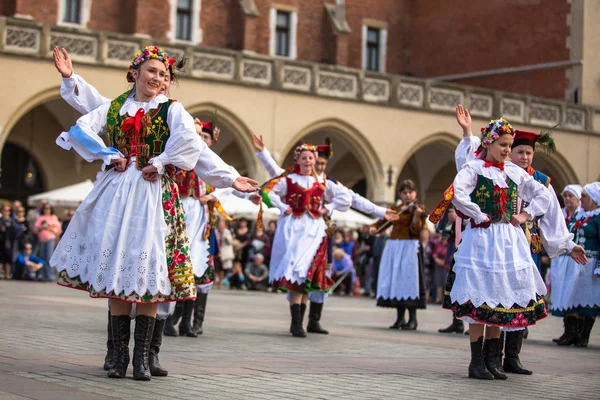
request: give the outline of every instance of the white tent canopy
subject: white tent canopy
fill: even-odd
[[[93,187],[93,184],[91,180],[86,180],[86,181],[35,195],[29,197],[27,202],[29,206],[34,206],[38,200],[46,200],[54,206],[76,208],[85,198],[89,194]]]

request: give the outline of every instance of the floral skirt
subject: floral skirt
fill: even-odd
[[[317,292],[319,291],[324,292],[329,291],[334,282],[327,274],[327,270],[326,266],[327,262],[328,244],[328,237],[325,236],[320,245],[308,271],[306,279],[304,283],[292,282],[284,278],[282,278],[272,283],[273,288],[285,291],[304,293]]]
[[[464,320],[469,323],[479,323],[487,325],[503,327],[513,330],[522,329],[528,326],[535,325],[537,321],[542,319],[548,316],[546,305],[542,296],[537,295],[535,300],[532,299],[524,308],[514,303],[508,308],[500,304],[493,308],[484,303],[480,307],[475,307],[470,300],[462,304],[452,301],[450,296],[456,275],[451,267],[445,286],[443,308],[454,311],[456,318]]]
[[[84,200],[78,211],[82,213],[80,224],[71,224],[65,235],[65,243],[57,249],[58,253],[52,258],[59,271],[58,285],[88,291],[91,297],[116,299],[128,302],[146,304],[195,299],[196,289],[189,253],[189,243],[187,235],[183,208],[180,201],[178,189],[171,177],[166,174],[161,177],[162,207],[158,205],[169,233],[164,236],[163,253],[163,261],[147,256],[155,245],[150,245],[149,249],[143,248],[140,254],[128,254],[127,234],[135,224],[135,218],[144,213],[142,209],[124,212],[125,206],[131,199],[124,200],[121,208],[111,205],[110,213],[121,216],[117,223],[112,219],[111,234],[95,235],[94,232],[103,228],[98,221],[98,217],[93,211],[95,207],[106,205],[112,195],[115,200],[112,204],[119,202],[118,198],[126,195],[128,184],[138,185],[141,178],[141,172],[131,170],[136,167],[132,164],[126,172],[118,173],[111,171],[104,172],[97,181],[89,199]],[[77,274],[73,266],[85,264],[84,273]],[[111,250],[103,248],[111,243],[116,247]],[[71,248],[79,249],[80,257],[74,258],[77,254]],[[102,243],[99,237],[104,240],[107,236],[113,238]],[[89,223],[90,229],[83,228],[84,223]],[[70,240],[82,242],[78,246]],[[131,279],[138,281],[132,284],[128,284]],[[94,229],[94,223],[99,224],[98,229]],[[105,226],[109,224],[107,214]]]

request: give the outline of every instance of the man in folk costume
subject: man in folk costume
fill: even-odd
[[[544,144],[549,152],[554,152],[556,148],[550,132],[537,133],[520,130],[515,130],[514,139],[511,148],[510,161],[523,169],[536,181],[548,188],[551,193],[551,202],[550,206],[545,214],[523,224],[523,228],[527,239],[530,245],[531,255],[539,271],[542,249],[546,250],[550,258],[555,258],[564,253],[568,254],[579,263],[585,258],[585,250],[573,241],[573,234],[567,229],[557,196],[550,183],[550,177],[536,170],[531,166],[535,152],[535,144]],[[464,164],[475,159],[477,150],[481,145],[481,139],[471,134],[471,118],[468,110],[459,105],[456,109],[457,120],[463,131],[463,139],[459,144],[455,153],[457,168],[460,172]],[[513,373],[531,375],[532,371],[526,369],[521,365],[519,357],[526,329],[518,331],[506,332],[504,370]],[[519,198],[516,211],[518,215],[529,203]]]
[[[328,297],[328,293],[324,292],[311,292],[308,297],[310,301],[310,306],[307,329],[307,332],[312,333],[328,334],[329,332],[320,325],[321,318],[324,302]],[[377,205],[349,189],[348,189],[352,199],[352,207],[366,214],[381,218],[388,220],[394,220],[398,218],[394,211]],[[259,159],[265,167],[272,179],[285,173],[285,170],[277,164],[264,144],[263,136],[253,135],[252,140]],[[324,177],[329,181],[338,185],[343,186],[340,182],[325,174],[328,162],[333,155],[333,149],[330,141],[327,138],[325,144],[315,146],[317,150],[317,158],[315,166],[315,171],[318,177]],[[331,273],[332,253],[332,245],[330,240],[328,243],[327,262],[328,266],[327,273],[329,277]],[[257,202],[261,199],[257,194],[250,195],[251,200]],[[302,304],[301,314],[303,319],[306,309],[306,305]]]
[[[178,185],[184,209],[186,213],[186,223],[191,245],[191,253],[197,290],[197,299],[178,303],[174,313],[167,321],[164,330],[165,336],[179,336],[196,337],[203,333],[203,325],[208,297],[214,281],[214,256],[218,254],[218,249],[215,230],[218,218],[213,211],[217,211],[229,221],[233,220],[223,209],[219,198],[232,192],[236,193],[232,188],[217,189],[207,184],[192,171],[181,171],[174,177]],[[196,131],[209,148],[218,140],[220,131],[216,124],[216,110],[212,121],[206,123],[195,117]],[[174,326],[178,321],[181,317],[178,333]]]

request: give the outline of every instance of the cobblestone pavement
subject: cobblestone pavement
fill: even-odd
[[[131,380],[132,366],[128,371],[128,379],[108,379],[102,368],[106,337],[106,301],[88,298],[86,293],[59,287],[53,284],[0,281],[1,324],[0,329],[0,399],[189,399],[440,399],[506,397],[517,399],[599,399],[600,392],[600,326],[592,333],[591,344],[587,349],[558,347],[550,341],[562,332],[562,319],[550,317],[531,329],[522,351],[523,363],[535,371],[533,376],[510,375],[508,381],[478,381],[466,378],[469,355],[468,338],[463,335],[443,335],[436,332],[450,322],[451,314],[434,305],[418,313],[419,327],[417,332],[392,331],[387,328],[395,318],[395,311],[376,308],[373,299],[340,297],[330,298],[324,309],[322,323],[332,333],[328,336],[311,334],[307,339],[292,338],[289,332],[289,311],[283,294],[213,291],[209,297],[204,335],[198,338],[164,338],[160,355],[162,364],[169,370],[169,377],[140,382]]]

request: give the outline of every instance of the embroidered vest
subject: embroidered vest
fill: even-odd
[[[290,178],[286,176],[287,190],[285,202],[292,208],[292,215],[297,218],[302,217],[307,211],[312,218],[317,219],[319,218],[319,210],[322,206],[325,182],[319,184],[319,182],[315,182],[311,188],[306,189],[299,185],[292,182]]]
[[[492,223],[504,222],[509,223],[511,216],[515,213],[516,207],[516,202],[517,184],[507,177],[508,188],[501,188],[495,185],[492,180],[479,174],[477,183],[474,190],[470,195],[471,201],[478,205],[482,212],[490,215]]]
[[[162,153],[169,137],[170,133],[167,123],[168,108],[174,100],[170,99],[166,102],[159,105],[158,108],[149,110],[140,119],[141,128],[139,133],[132,129],[126,132],[122,130],[123,121],[131,117],[128,115],[120,116],[120,110],[131,92],[131,90],[120,95],[112,101],[107,116],[107,124],[111,145],[116,148],[127,157],[135,155],[137,167],[141,170],[148,165],[148,160],[153,157]],[[137,114],[134,118],[138,118]]]

